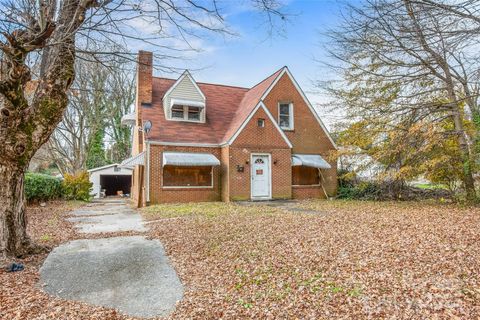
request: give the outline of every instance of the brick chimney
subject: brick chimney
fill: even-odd
[[[138,55],[137,64],[137,103],[141,105],[144,104],[152,104],[152,70],[153,57],[152,52],[144,51],[139,51]]]
[[[136,126],[134,133],[132,150],[134,155],[143,151],[143,143],[144,138],[142,133],[140,130],[143,126],[142,107],[150,107],[152,100],[152,83],[153,61],[153,56],[152,52],[144,51],[138,51],[137,64],[136,87]]]

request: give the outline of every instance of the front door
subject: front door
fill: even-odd
[[[267,199],[271,198],[270,189],[271,178],[270,173],[270,166],[269,155],[252,155],[251,176],[251,193],[252,199]]]

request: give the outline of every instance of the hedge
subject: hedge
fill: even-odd
[[[48,200],[55,199],[62,197],[63,192],[62,183],[60,179],[45,174],[33,173],[26,173],[25,178],[25,194],[27,201],[44,201]]]

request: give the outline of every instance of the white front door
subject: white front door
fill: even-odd
[[[271,178],[270,169],[270,162],[269,155],[252,155],[251,172],[251,193],[252,199],[267,199],[271,198],[270,189]]]

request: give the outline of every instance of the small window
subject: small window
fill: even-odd
[[[196,107],[188,107],[188,120],[199,121],[200,119],[200,108]]]
[[[172,116],[172,118],[179,119],[184,119],[184,106],[174,105],[171,110]]]
[[[258,127],[262,127],[261,128],[265,127],[265,119],[261,119],[261,118],[257,120],[257,123]]]
[[[282,129],[291,130],[293,129],[293,104],[291,103],[279,103],[279,125]]]

